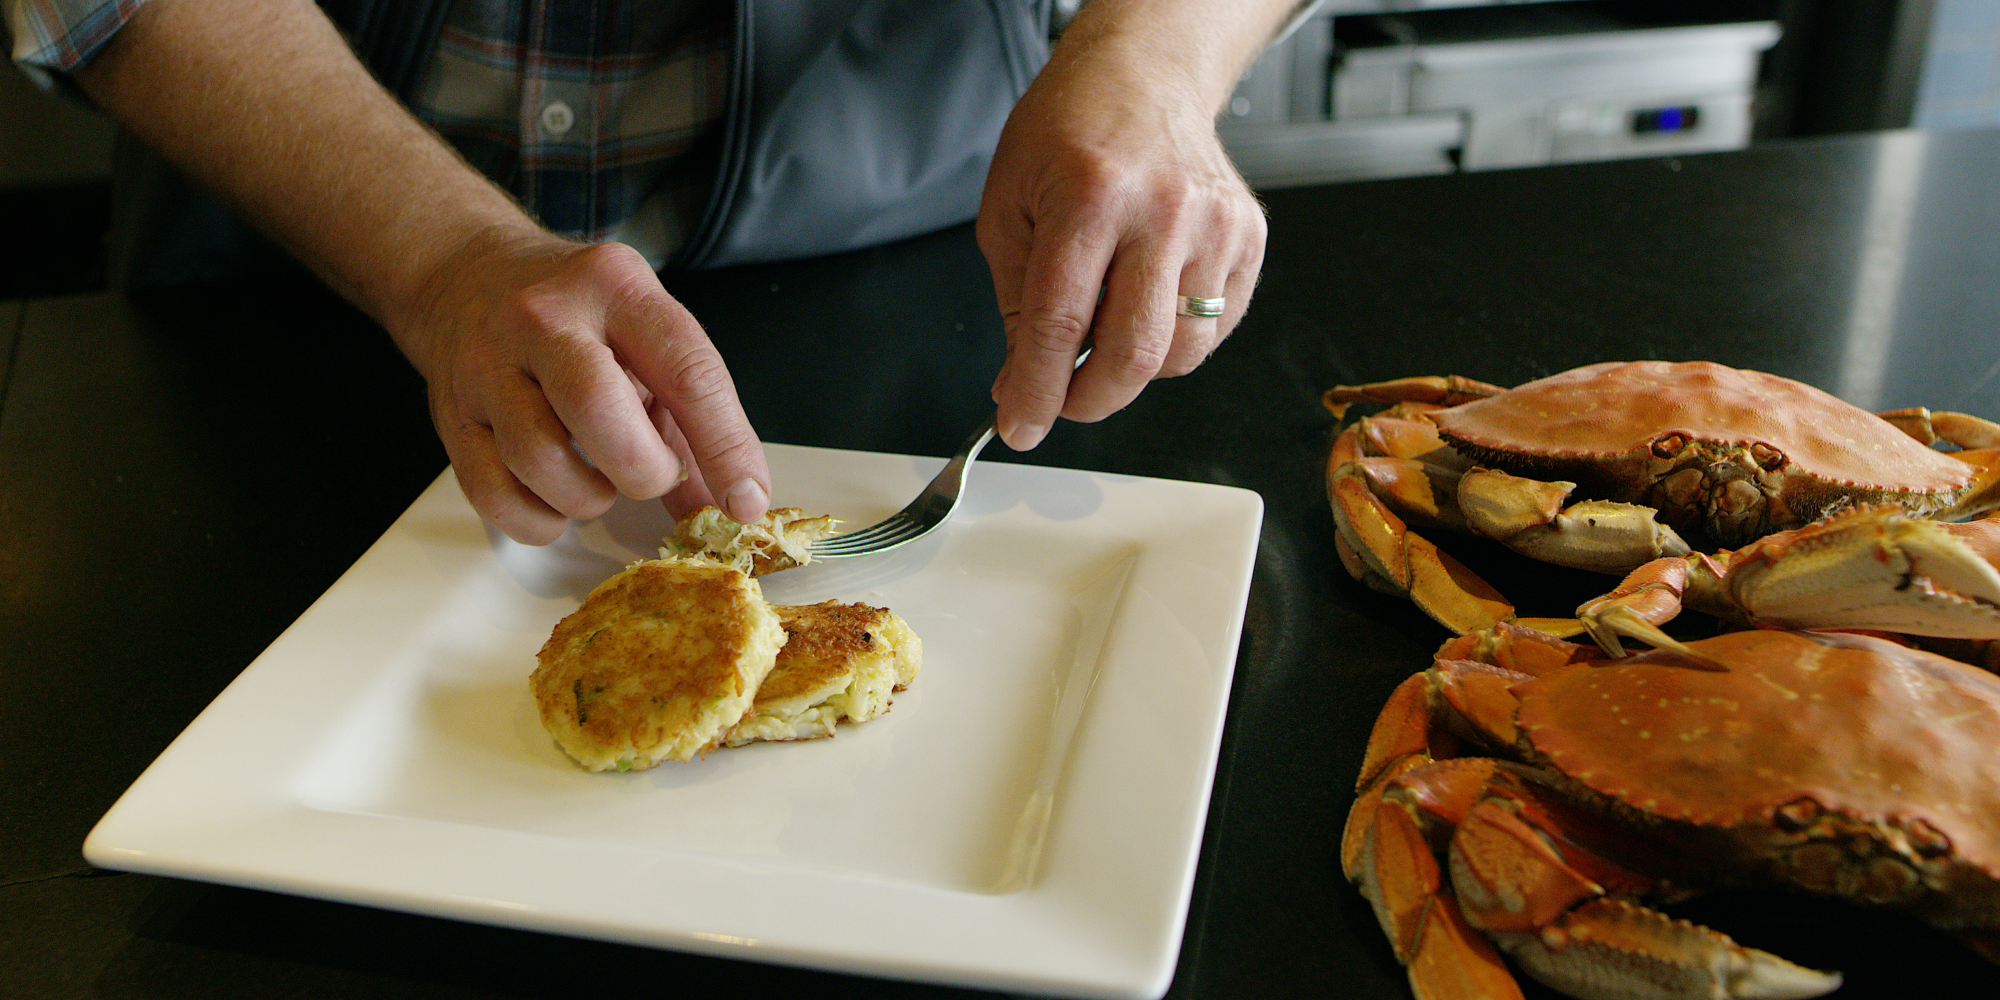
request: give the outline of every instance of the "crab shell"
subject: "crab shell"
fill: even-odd
[[[1723,546],[1739,546],[1771,532],[1798,527],[1851,505],[1893,504],[1922,518],[1953,506],[1973,484],[1974,468],[1923,445],[1882,419],[1811,386],[1777,376],[1704,362],[1641,362],[1589,365],[1525,384],[1509,391],[1434,414],[1442,438],[1474,462],[1530,478],[1576,482],[1585,497],[1650,505],[1676,531]]]
[[[2000,711],[2000,678],[1952,660],[1864,635],[1755,630],[1716,636],[1689,644],[1726,670],[1703,667],[1667,651],[1558,670],[1513,686],[1520,740],[1545,766],[1640,815],[1639,828],[1666,826],[1699,831],[1692,841],[1703,856],[1680,859],[1695,866],[1728,864],[1807,889],[1909,908],[1944,928],[1990,932],[2000,927]]]

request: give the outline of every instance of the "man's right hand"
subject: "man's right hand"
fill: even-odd
[[[621,244],[579,245],[543,234],[487,232],[445,262],[425,288],[415,323],[394,333],[428,382],[432,417],[466,496],[485,519],[516,540],[539,545],[559,537],[568,520],[601,516],[618,494],[639,498],[664,497],[676,517],[711,501],[737,520],[755,520],[769,507],[769,475],[758,439],[744,415],[724,363],[693,316],[665,291],[641,254]]]

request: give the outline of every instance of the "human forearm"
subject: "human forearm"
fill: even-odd
[[[530,238],[540,230],[506,195],[472,170],[370,78],[330,23],[309,0],[152,0],[76,78],[82,88],[116,118],[293,253],[402,340],[409,334],[432,275],[476,238],[509,233]]]
[[[487,520],[518,540],[544,544],[561,535],[569,520],[599,517],[619,495],[667,498],[680,511],[714,499],[741,521],[760,517],[769,502],[769,470],[721,359],[695,319],[666,293],[641,255],[619,244],[583,246],[546,232],[377,85],[310,0],[151,0],[76,79],[94,99],[383,324],[426,379],[434,423],[468,499]]]
[[[1155,84],[1146,93],[1156,97],[1176,97],[1215,116],[1233,92],[1244,70],[1254,61],[1301,0],[1089,0],[1067,27],[1052,55],[1050,68],[1061,73],[1066,62],[1081,61],[1119,66],[1144,75]]]

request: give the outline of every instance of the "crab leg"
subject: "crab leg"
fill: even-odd
[[[1483,783],[1490,760],[1462,759],[1423,764],[1389,779],[1390,798],[1378,793],[1358,799],[1348,838],[1355,859],[1349,875],[1371,903],[1418,1000],[1521,1000],[1523,995],[1492,941],[1468,922],[1445,881],[1429,840],[1431,830],[1449,825],[1453,802],[1468,801]]]
[[[1534,933],[1495,933],[1499,946],[1536,979],[1553,988],[1577,997],[1716,998],[1762,998],[1766,1000],[1802,1000],[1831,993],[1843,983],[1840,974],[1810,970],[1762,950],[1743,947],[1719,932],[1631,903],[1609,898],[1597,898],[1582,903]]]
[[[1328,490],[1335,517],[1339,555],[1351,574],[1376,590],[1410,598],[1435,619],[1459,633],[1473,631],[1513,617],[1513,608],[1494,588],[1406,525],[1372,490],[1357,463],[1345,463],[1329,479]]]
[[[1686,554],[1688,546],[1647,507],[1599,501],[1563,504],[1574,484],[1541,482],[1490,470],[1471,469],[1438,438],[1432,425],[1418,418],[1365,416],[1343,430],[1333,445],[1326,484],[1337,527],[1337,551],[1350,574],[1375,590],[1411,599],[1434,618],[1462,635],[1514,618],[1514,609],[1496,589],[1412,529],[1412,525],[1485,535],[1541,561],[1605,572],[1623,572],[1658,556]],[[1562,632],[1569,620],[1537,624]]]
[[[1935,516],[1945,520],[1987,513],[2000,505],[2000,447],[1984,447],[1951,453],[1951,457],[1976,468],[1974,480],[1957,504]]]
[[[1977,469],[1974,480],[1956,504],[1933,516],[1947,520],[1979,514],[2000,506],[2000,424],[1973,415],[1949,411],[1932,411],[1922,406],[1875,414],[1922,444],[1929,446],[1942,442],[1957,448],[1950,456]]]
[[[2000,551],[2000,518],[1953,524],[1911,518],[1892,507],[1857,509],[1804,528],[1778,533],[1715,560],[1696,553],[1683,560],[1664,559],[1635,570],[1613,592],[1579,607],[1578,618],[1599,645],[1617,655],[1620,635],[1665,648],[1682,648],[1657,629],[1684,606],[1743,623],[1806,629],[1878,630],[1949,639],[2000,639],[2000,573],[1994,566]]]
[[[1494,947],[1507,951],[1535,978],[1577,996],[1801,998],[1821,995],[1839,986],[1839,976],[1810,971],[1769,954],[1737,945],[1726,936],[1616,898],[1648,891],[1653,881],[1604,859],[1575,839],[1576,833],[1604,837],[1598,822],[1535,787],[1520,766],[1487,757],[1449,757],[1465,739],[1497,747],[1515,742],[1510,687],[1532,675],[1474,661],[1444,661],[1399,685],[1376,723],[1343,847],[1343,867],[1371,904],[1418,998],[1514,999],[1522,995]],[[1548,670],[1573,661],[1580,647],[1504,626],[1491,633],[1452,641],[1440,653],[1494,656]],[[1435,844],[1448,841],[1442,865]]]
[[[1408,677],[1390,697],[1371,734],[1356,801],[1350,814],[1342,846],[1343,869],[1370,903],[1419,1000],[1519,1000],[1523,995],[1492,942],[1467,923],[1448,886],[1430,840],[1434,831],[1449,829],[1464,813],[1500,762],[1485,758],[1454,758],[1459,741],[1434,724],[1450,703],[1441,686],[1449,680],[1433,671]],[[1487,667],[1484,679],[1503,684],[1528,676]]]
[[[1434,425],[1420,419],[1376,416],[1363,418],[1345,428],[1335,439],[1327,468],[1330,493],[1336,478],[1351,477],[1360,478],[1371,493],[1403,521],[1458,531],[1467,530],[1456,499],[1456,483],[1468,467],[1438,436]]]
[[[1675,920],[1630,900],[1655,888],[1653,880],[1609,862],[1578,841],[1576,834],[1592,832],[1598,821],[1503,771],[1487,783],[1484,796],[1456,826],[1449,848],[1451,884],[1469,923],[1484,930],[1535,979],[1572,995],[1680,998],[1803,998],[1820,996],[1840,986],[1841,976],[1807,969],[1772,954],[1741,946],[1725,935],[1684,920]]]
[[[1468,465],[1453,453],[1438,434],[1435,424],[1424,416],[1433,408],[1416,404],[1399,404],[1391,409],[1353,421],[1337,436],[1328,467],[1365,456],[1375,455],[1422,459],[1452,466],[1461,471]]]
[[[1876,414],[1922,444],[1930,446],[1942,441],[1961,449],[2000,448],[2000,424],[1973,415],[1950,411],[1933,411],[1920,406],[1890,411],[1883,411]]]
[[[1355,403],[1388,404],[1419,402],[1442,406],[1452,406],[1500,394],[1508,390],[1502,387],[1456,375],[1411,377],[1352,386],[1338,386],[1328,390],[1322,396],[1322,404],[1337,417],[1343,417],[1348,406]]]
[[[1628,574],[1614,590],[1579,607],[1576,614],[1584,629],[1601,649],[1615,657],[1625,655],[1622,638],[1635,638],[1653,647],[1673,649],[1701,662],[1701,658],[1658,628],[1681,612],[1691,572],[1699,569],[1706,581],[1720,577],[1720,569],[1704,554],[1694,554],[1684,559],[1664,558],[1646,564]]]

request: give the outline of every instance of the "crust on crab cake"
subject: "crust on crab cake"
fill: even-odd
[[[728,517],[713,505],[701,507],[680,520],[663,544],[662,555],[705,557],[729,565],[755,577],[811,562],[810,544],[834,533],[835,519],[830,516],[806,517],[800,507],[773,508],[756,522],[740,522]]]
[[[903,690],[915,679],[921,660],[921,641],[903,619],[887,609],[828,601],[811,606],[773,606],[788,637],[772,670],[758,690],[752,710],[724,739],[732,748],[752,742],[812,739],[833,736],[840,721],[866,722],[888,711],[893,693]]]
[[[575,612],[560,621],[541,650],[530,683],[542,723],[566,753],[590,771],[646,769],[670,759],[684,762],[713,748],[744,717],[786,637],[778,617],[763,600],[758,584],[743,572],[708,560],[672,558],[639,562],[598,585]]]

